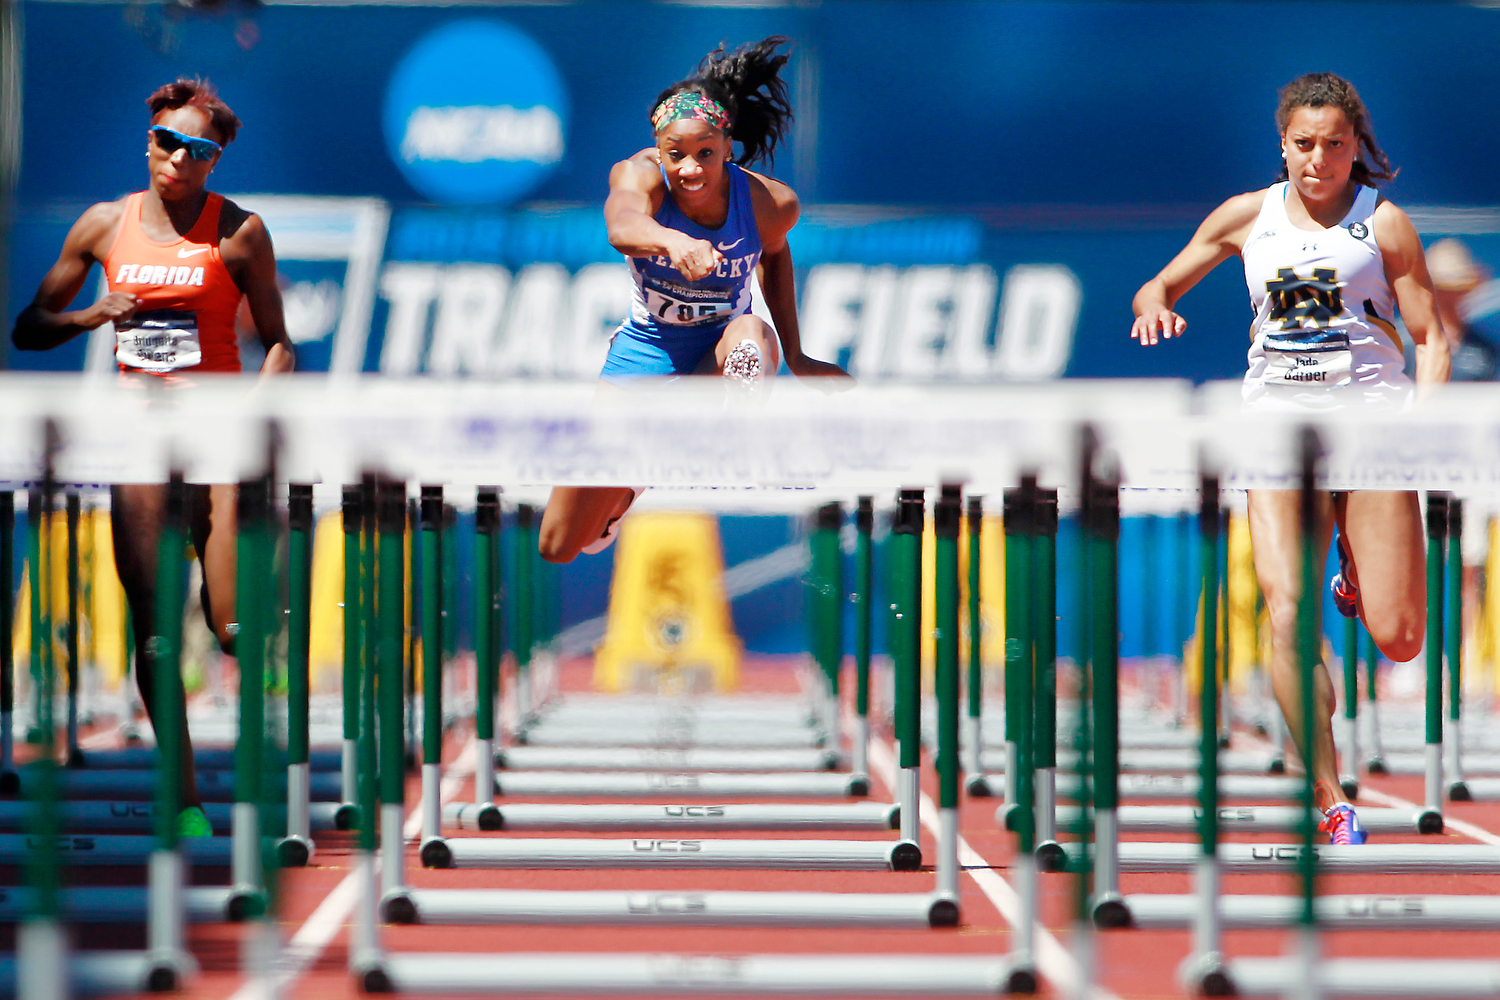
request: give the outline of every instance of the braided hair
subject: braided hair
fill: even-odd
[[[1362,149],[1369,159],[1369,164],[1361,157],[1352,166],[1351,177],[1357,184],[1375,187],[1379,182],[1394,179],[1400,168],[1393,168],[1377,143],[1371,126],[1369,113],[1353,85],[1334,73],[1310,73],[1297,78],[1280,90],[1276,118],[1278,133],[1284,135],[1292,114],[1299,108],[1336,107],[1342,111],[1355,131],[1357,138],[1357,151]],[[1280,180],[1289,180],[1287,168],[1283,162]]]
[[[745,165],[761,160],[773,162],[775,148],[783,139],[792,118],[786,83],[778,74],[790,57],[775,51],[790,40],[776,35],[727,51],[722,43],[703,58],[692,75],[663,90],[652,104],[653,111],[674,94],[687,92],[701,94],[722,106],[730,118],[729,137],[741,145],[741,153],[735,162]]]

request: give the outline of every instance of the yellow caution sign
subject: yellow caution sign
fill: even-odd
[[[595,687],[614,692],[629,690],[732,690],[737,686],[742,643],[733,631],[724,584],[724,563],[716,519],[703,513],[642,512],[625,517],[618,536],[605,637],[595,656]]]
[[[82,663],[97,665],[106,688],[116,688],[125,675],[125,598],[114,565],[109,512],[92,509],[81,511],[79,530],[79,613],[80,621],[79,652]],[[67,608],[67,541],[65,513],[55,512],[48,537],[43,539],[44,555],[50,568],[51,604],[54,628],[54,659],[59,664],[65,662],[65,631]],[[13,606],[13,652],[18,671],[29,671],[31,638],[31,589],[33,574],[29,556],[29,540],[17,536],[17,547],[27,554]]]
[[[343,667],[344,532],[341,513],[336,511],[320,516],[315,527],[311,578],[309,638],[309,671],[312,690],[319,692],[331,692],[340,690]]]

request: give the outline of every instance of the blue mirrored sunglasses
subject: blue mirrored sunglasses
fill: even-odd
[[[180,149],[186,149],[190,158],[199,161],[209,161],[222,151],[222,145],[205,138],[190,136],[162,125],[152,125],[151,130],[156,146],[170,156]]]

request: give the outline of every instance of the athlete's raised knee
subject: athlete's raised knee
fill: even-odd
[[[570,540],[566,531],[560,530],[549,530],[545,525],[538,535],[538,553],[548,563],[563,564],[569,563],[575,559],[581,550],[581,544]]]
[[[1394,621],[1382,622],[1368,622],[1367,626],[1374,642],[1384,655],[1394,662],[1404,662],[1414,659],[1421,653],[1425,631],[1425,623],[1420,620],[1413,621],[1398,619]]]

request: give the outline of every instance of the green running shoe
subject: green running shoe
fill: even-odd
[[[213,835],[213,830],[203,809],[198,806],[191,806],[184,809],[178,814],[176,826],[178,837],[209,837]]]

